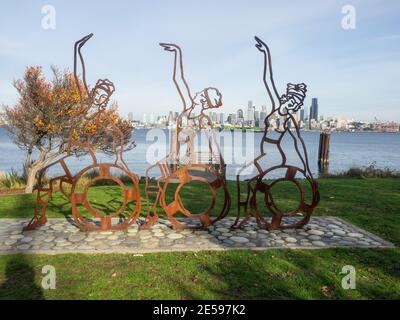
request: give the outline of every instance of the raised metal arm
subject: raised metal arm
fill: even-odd
[[[166,51],[173,52],[174,54],[173,80],[183,104],[184,111],[190,107],[193,103],[193,99],[188,85],[184,76],[183,63],[182,50],[178,45],[169,43],[159,43],[164,49]]]
[[[256,47],[259,51],[263,53],[264,57],[263,80],[264,84],[266,88],[271,101],[272,107],[272,111],[280,107],[280,97],[275,85],[272,68],[271,54],[269,48],[261,39],[256,36],[255,38],[256,42]]]
[[[91,33],[76,42],[75,41],[74,50],[74,76],[76,84],[80,98],[80,100],[83,104],[83,97],[77,71],[77,63],[78,55],[81,64],[82,72],[82,78],[86,95],[89,96],[89,91],[86,80],[86,71],[85,64],[81,51],[81,49],[85,44],[93,35],[93,33]]]

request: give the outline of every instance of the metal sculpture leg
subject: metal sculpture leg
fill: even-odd
[[[159,217],[157,213],[157,207],[159,203],[161,191],[161,188],[159,184],[162,178],[160,178],[153,184],[150,175],[150,171],[158,167],[158,163],[150,167],[146,170],[145,185],[145,192],[147,212],[145,222],[141,225],[140,229],[148,229],[155,224]],[[150,198],[151,196],[156,196],[153,202]]]
[[[23,229],[25,231],[29,231],[34,230],[38,227],[45,224],[47,221],[46,212],[47,206],[52,196],[52,188],[50,187],[46,189],[43,189],[39,187],[37,190],[37,197],[34,210],[35,210],[33,218],[30,221]]]
[[[239,176],[237,176],[236,184],[237,192],[237,215],[235,220],[231,227],[234,228],[241,228],[249,219],[252,216],[250,212],[248,212],[248,205],[250,197],[251,188],[250,183],[250,181],[245,181],[246,183],[246,198],[243,202],[241,195],[241,190]],[[242,207],[244,212],[245,216],[243,220],[241,222],[240,219],[242,212]]]
[[[68,200],[68,195],[63,186],[63,183],[67,183],[72,184],[72,181],[68,171],[65,175],[53,178],[49,181],[49,186],[46,188],[42,186],[45,174],[49,168],[55,165],[60,163],[65,170],[63,159],[59,160],[43,169],[39,172],[38,185],[36,192],[37,196],[35,204],[34,212],[34,216],[30,221],[23,229],[25,231],[30,231],[35,229],[40,226],[45,224],[47,221],[46,213],[47,207],[52,198],[54,191],[60,190]],[[57,188],[53,187],[57,184],[60,186]]]

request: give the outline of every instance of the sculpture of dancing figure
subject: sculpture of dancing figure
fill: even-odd
[[[183,104],[183,110],[176,120],[176,132],[172,135],[171,144],[171,152],[163,159],[146,169],[146,194],[148,206],[146,223],[143,227],[148,229],[158,218],[156,209],[159,202],[172,224],[173,228],[179,229],[187,227],[175,219],[176,213],[181,213],[190,218],[196,218],[200,220],[201,225],[205,227],[226,216],[230,208],[230,198],[223,173],[225,166],[214,131],[214,125],[210,117],[205,112],[210,109],[222,107],[222,96],[218,89],[211,87],[206,88],[192,96],[188,85],[184,76],[182,52],[180,47],[174,44],[160,43],[164,50],[174,54],[174,60],[173,81]],[[212,200],[209,207],[201,213],[195,214],[191,213],[184,205],[181,198],[180,191],[184,185],[193,181],[201,182],[208,185],[212,196]],[[194,140],[199,132],[205,133],[208,144],[208,164],[204,164],[198,159],[199,153],[195,151]],[[218,188],[222,188],[224,195],[224,203],[217,217],[212,221],[209,215],[215,206]],[[172,202],[167,202],[166,195],[168,187],[175,182],[179,183]],[[161,174],[157,181],[157,186],[150,186],[150,173],[157,168]],[[156,195],[155,201],[151,203],[148,196],[155,191]]]
[[[99,79],[91,91],[86,84],[86,69],[81,49],[94,34],[89,34],[75,43],[74,48],[74,76],[80,99],[80,104],[71,117],[71,125],[68,135],[68,143],[66,152],[61,158],[47,166],[39,172],[37,194],[34,217],[24,229],[31,230],[46,223],[46,209],[54,191],[59,191],[70,200],[72,207],[72,215],[77,226],[82,230],[88,231],[109,230],[119,230],[127,227],[137,219],[140,213],[141,205],[137,176],[131,172],[122,157],[125,143],[124,134],[116,124],[114,119],[106,111],[111,96],[115,90],[113,83],[107,79]],[[112,180],[122,188],[124,199],[119,209],[110,215],[92,207],[87,195],[89,188],[100,180]],[[73,175],[64,161],[77,153],[89,154],[92,164]],[[111,143],[112,153],[115,157],[114,163],[98,163],[95,151],[105,143]],[[43,179],[48,169],[57,165],[61,166],[64,174],[49,180],[48,186],[44,186]],[[87,173],[94,170],[98,171],[98,175],[85,184],[82,193],[78,186],[80,179]],[[119,171],[130,178],[133,187],[128,187],[111,171]],[[80,211],[80,206],[84,207],[93,217],[99,219],[99,226],[96,221],[85,218]],[[101,134],[79,130],[92,125],[103,130]],[[79,80],[77,72],[78,58],[82,69],[82,84]],[[129,202],[134,203],[133,209],[126,207]],[[113,224],[112,218],[119,218],[118,223]],[[65,184],[71,185],[69,192],[65,188]],[[123,214],[128,211],[127,215]]]
[[[306,87],[305,83],[297,84],[288,83],[285,95],[279,95],[273,77],[270,49],[260,38],[255,37],[257,49],[264,55],[263,81],[270,99],[272,109],[265,119],[265,129],[260,146],[261,154],[252,161],[240,169],[237,175],[237,197],[238,205],[237,218],[233,226],[242,226],[251,216],[255,217],[260,227],[266,229],[300,228],[309,222],[312,212],[319,202],[319,196],[318,185],[310,171],[305,143],[302,138],[297,122],[293,114],[301,108],[306,95]],[[272,192],[274,186],[284,181],[294,183],[299,193],[299,203],[297,207],[289,212],[285,212],[276,205]],[[300,165],[291,165],[287,160],[281,144],[285,136],[291,141],[298,157]],[[247,195],[245,200],[241,201],[240,186],[240,175],[251,166],[256,169],[256,175],[247,181]],[[268,153],[271,148],[275,148],[281,157],[279,163],[268,168],[264,168],[263,163],[269,157]],[[262,216],[257,199],[258,191],[262,194],[265,205],[272,215],[272,219],[270,223]],[[285,120],[274,131],[278,133],[278,137],[272,136],[269,131],[271,120],[277,118]],[[289,224],[283,224],[281,219],[285,216],[290,216],[301,213],[305,214],[299,221]],[[303,178],[310,187],[311,195],[311,201],[307,202],[305,195],[304,184],[295,179]],[[279,179],[266,180],[268,174],[272,177],[283,170],[285,175]],[[239,223],[242,207],[245,211],[245,218]]]

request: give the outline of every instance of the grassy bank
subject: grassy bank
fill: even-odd
[[[51,256],[41,255],[20,255],[0,256],[0,298],[71,299],[213,299],[255,299],[286,299],[400,299],[400,248],[389,249],[349,249],[245,251],[146,254],[142,256],[124,255],[91,255],[75,254]],[[320,180],[321,202],[314,214],[338,216],[399,245],[400,241],[400,179],[392,178],[378,179],[326,178]],[[0,196],[0,217],[31,217],[35,195]],[[40,285],[42,277],[41,268],[48,264],[53,265],[57,272],[57,290],[42,290]],[[341,286],[341,270],[346,264],[356,267],[356,290],[344,290]],[[49,208],[49,217],[63,217],[69,214],[69,203],[56,194],[53,203]],[[101,205],[100,200],[109,201],[113,194],[112,189],[99,186],[93,189],[92,199]],[[282,186],[279,202],[290,205],[295,194],[289,186]],[[199,189],[195,186],[185,191],[193,206],[202,205],[202,198],[198,197]],[[233,197],[231,214],[235,213],[236,204]],[[229,188],[234,197],[235,185],[230,183]]]

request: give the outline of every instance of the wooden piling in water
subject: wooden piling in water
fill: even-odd
[[[328,132],[322,132],[320,135],[319,143],[318,160],[318,166],[320,170],[320,173],[325,174],[329,173],[328,172],[329,161],[330,141],[330,133]]]

